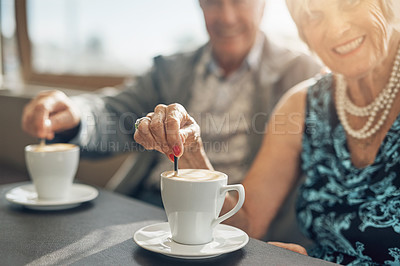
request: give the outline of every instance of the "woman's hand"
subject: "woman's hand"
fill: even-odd
[[[306,249],[300,245],[296,244],[289,243],[275,242],[268,242],[268,244],[270,244],[293,251],[304,255],[308,255]]]
[[[53,91],[43,91],[26,105],[23,111],[22,120],[22,129],[34,137],[50,139],[53,139],[55,133],[73,128],[79,124],[80,120],[80,114],[78,109],[68,97],[62,91],[51,90]]]
[[[193,148],[197,149],[201,143],[200,134],[200,128],[193,118],[189,115],[183,106],[177,103],[166,106],[168,105],[161,104],[157,105],[154,111],[146,115],[146,119],[141,120],[134,135],[135,141],[140,144],[146,149],[151,150],[156,150],[165,154],[172,162],[174,155],[178,157],[183,155],[185,149]]]

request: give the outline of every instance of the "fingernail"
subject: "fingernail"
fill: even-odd
[[[172,162],[174,162],[174,155],[172,154],[170,154],[169,157]]]
[[[175,156],[179,156],[181,152],[181,148],[180,150],[179,146],[175,145],[174,147],[173,145],[173,151],[175,155]]]
[[[49,119],[45,119],[45,123],[44,124],[46,128],[50,128],[51,126],[51,120]]]

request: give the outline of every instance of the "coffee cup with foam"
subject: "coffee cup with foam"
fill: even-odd
[[[25,147],[25,158],[28,171],[37,193],[40,200],[62,200],[68,198],[70,191],[79,163],[79,147],[73,144],[59,143],[54,144],[42,145],[29,145]]]
[[[167,215],[173,241],[181,244],[192,245],[206,244],[212,241],[214,228],[220,223],[235,214],[243,205],[245,196],[244,187],[240,184],[228,185],[228,176],[221,172],[202,169],[179,169],[178,175],[173,171],[169,171],[161,173],[161,192],[164,208]],[[226,193],[232,190],[237,191],[238,195],[238,201],[234,208],[222,216],[219,216],[221,210],[225,199]]]

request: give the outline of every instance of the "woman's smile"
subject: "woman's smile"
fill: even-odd
[[[333,49],[334,52],[341,55],[346,55],[351,53],[355,51],[361,46],[365,39],[365,36],[361,36],[361,37],[355,39],[342,45],[338,46],[334,48]]]

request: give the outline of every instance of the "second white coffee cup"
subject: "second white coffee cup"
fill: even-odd
[[[50,144],[43,147],[39,145],[29,145],[25,147],[25,156],[27,167],[37,193],[40,200],[60,200],[68,198],[75,174],[76,174],[79,162],[79,154],[80,150],[78,146],[71,144]]]
[[[214,228],[220,223],[235,214],[243,206],[245,195],[244,188],[241,184],[227,185],[228,177],[226,174],[220,172],[201,169],[180,169],[177,177],[172,170],[161,174],[161,191],[162,199],[167,216],[171,231],[172,239],[176,242],[189,245],[204,244],[212,241]],[[235,207],[224,215],[219,217],[225,198],[226,192],[233,190],[238,191],[238,201]]]

